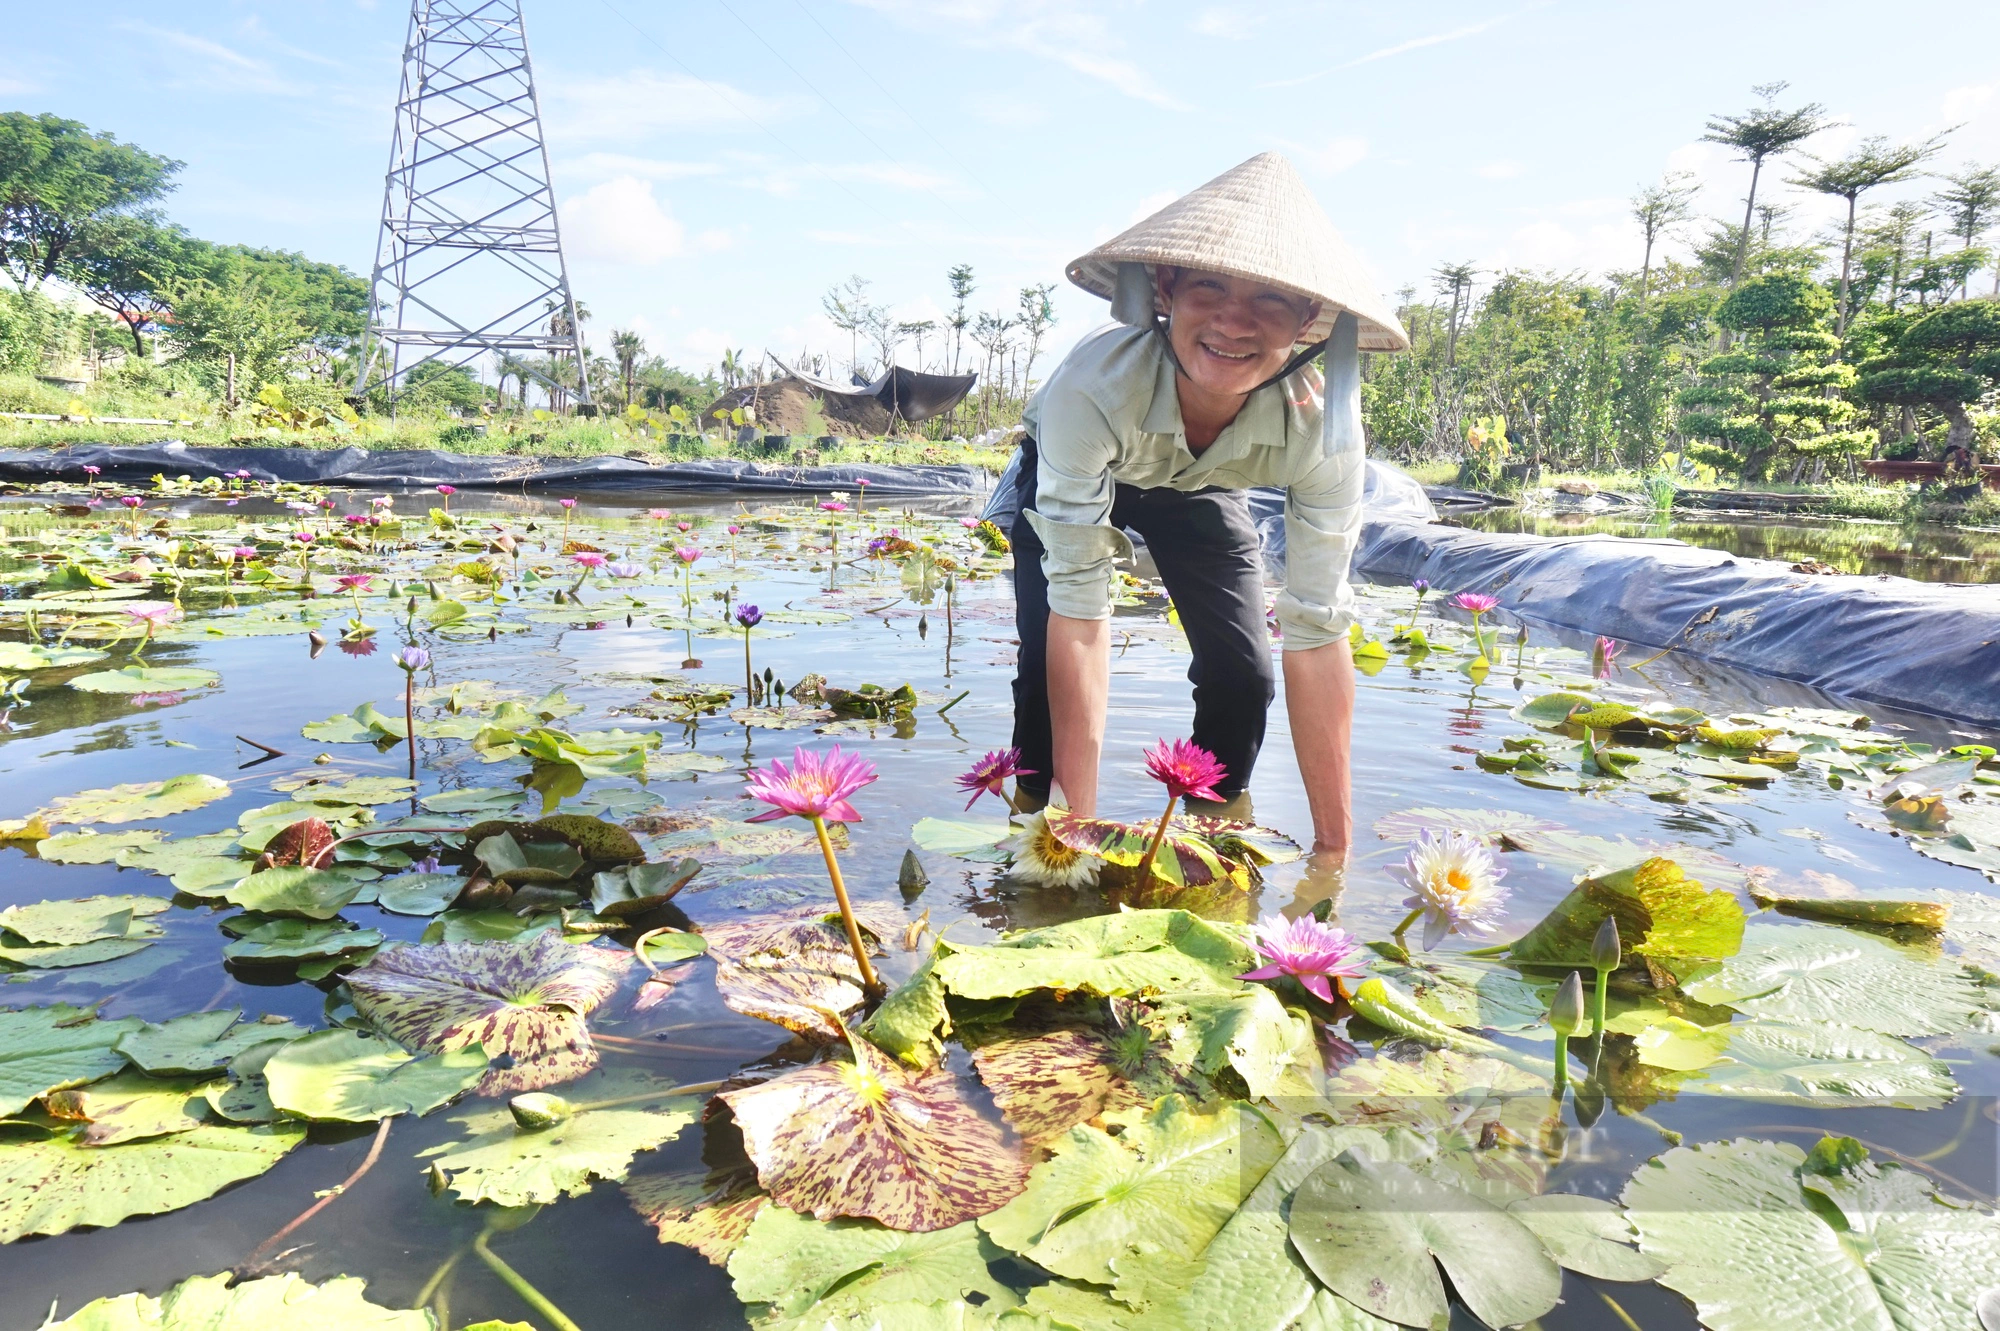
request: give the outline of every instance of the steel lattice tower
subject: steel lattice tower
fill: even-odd
[[[520,0],[412,0],[371,291],[371,316],[363,341],[356,393],[385,385],[392,407],[418,368],[428,364],[466,365],[488,354],[570,358],[575,384],[550,385],[589,403],[580,330],[564,257]]]

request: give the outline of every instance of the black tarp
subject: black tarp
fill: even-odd
[[[983,494],[991,481],[990,473],[978,466],[860,464],[799,467],[719,459],[657,464],[613,454],[573,459],[503,455],[467,455],[431,450],[316,449],[278,446],[196,447],[173,441],[140,446],[89,445],[62,450],[0,450],[0,480],[30,483],[86,480],[85,465],[101,468],[101,479],[141,482],[156,474],[206,479],[248,470],[252,479],[371,488],[448,484],[467,489],[547,489],[682,492],[803,492],[857,489],[865,478],[870,495]]]
[[[1354,563],[1355,572],[1378,580],[1426,578],[1439,592],[1479,591],[1499,597],[1502,609],[1524,620],[1610,637],[1643,652],[1665,649],[1794,681],[1837,695],[1988,725],[2000,725],[2000,586],[1931,584],[1887,576],[1801,574],[1776,561],[1749,559],[1680,543],[1605,536],[1548,537],[1480,532],[1391,518],[1369,521]]]
[[[871,382],[845,386],[795,370],[773,356],[772,360],[789,376],[801,381],[819,393],[839,397],[872,399],[893,414],[913,423],[927,420],[956,406],[977,382],[976,374],[940,375],[894,366]]]

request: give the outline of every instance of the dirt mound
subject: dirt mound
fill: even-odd
[[[712,423],[714,411],[746,408],[753,413],[756,426],[764,433],[793,435],[807,441],[824,433],[847,438],[876,438],[888,434],[892,414],[874,399],[822,396],[798,379],[788,377],[769,383],[731,389],[702,410],[703,424]],[[816,403],[823,427],[808,425]]]

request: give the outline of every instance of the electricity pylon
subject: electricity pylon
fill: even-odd
[[[520,0],[412,0],[371,291],[370,315],[361,350],[355,393],[365,394],[372,383],[385,388],[392,410],[421,366],[464,366],[489,353],[518,356],[542,352],[571,384],[537,373],[554,393],[590,403],[581,331],[564,258]]]

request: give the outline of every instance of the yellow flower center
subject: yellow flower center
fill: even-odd
[[[1081,857],[1081,853],[1061,842],[1044,826],[1036,840],[1035,853],[1045,863],[1056,868],[1066,867]]]

